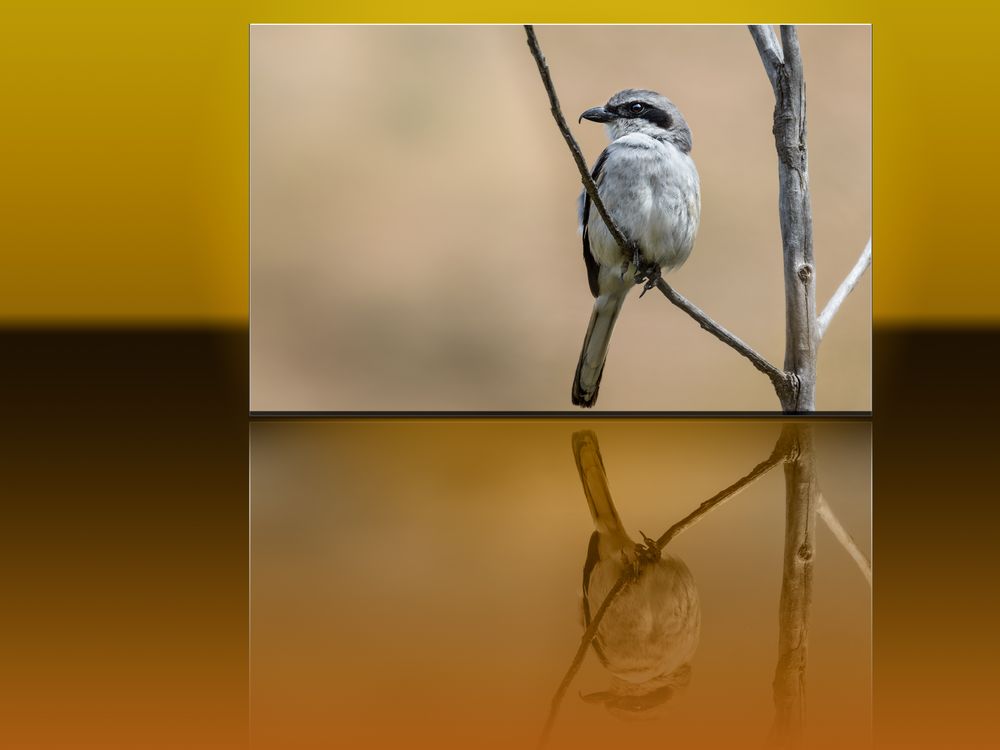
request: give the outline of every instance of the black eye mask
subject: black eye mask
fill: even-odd
[[[673,121],[671,117],[667,112],[640,102],[633,102],[615,107],[614,110],[619,116],[631,119],[642,118],[664,129],[669,129],[673,126]],[[637,105],[641,107],[637,110],[633,109]]]

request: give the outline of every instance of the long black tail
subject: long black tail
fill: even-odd
[[[572,403],[577,406],[592,407],[596,401],[613,329],[625,298],[625,294],[605,294],[596,298],[578,363],[572,389]]]

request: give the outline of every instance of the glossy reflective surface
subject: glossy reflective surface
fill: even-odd
[[[634,743],[706,748],[740,746],[864,747],[869,743],[871,715],[870,587],[864,569],[870,554],[870,426],[863,422],[819,422],[781,444],[779,422],[562,420],[360,420],[328,422],[255,422],[251,431],[251,734],[254,747],[305,746],[534,747],[549,720],[548,747],[615,747]],[[586,626],[623,573],[624,589],[607,607],[575,673],[571,667]],[[670,528],[680,528],[659,555],[654,542]]]

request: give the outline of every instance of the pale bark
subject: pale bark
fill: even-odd
[[[792,387],[784,397],[779,393],[783,410],[787,413],[815,411],[816,356],[817,336],[811,206],[809,193],[805,82],[796,29],[792,26],[781,26],[781,55],[778,59],[771,27],[750,27],[775,96],[773,131],[778,159],[779,193],[779,217],[782,240],[786,310],[786,343],[784,369],[791,379]]]
[[[775,97],[773,132],[778,160],[779,195],[779,218],[782,241],[786,320],[786,347],[783,368],[791,386],[783,393],[777,389],[783,411],[787,413],[815,411],[816,367],[817,350],[823,334],[842,303],[871,262],[871,240],[857,263],[819,317],[816,312],[816,273],[813,252],[812,219],[809,187],[805,80],[796,27],[788,24],[780,27],[781,45],[772,27],[750,25],[749,29],[756,46]]]

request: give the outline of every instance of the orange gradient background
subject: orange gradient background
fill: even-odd
[[[0,591],[4,604],[0,644],[0,745],[18,748],[128,748],[247,747],[250,725],[249,473],[245,333],[122,331],[76,333],[33,331],[1,335],[8,359],[0,372],[0,391],[6,396],[0,455],[4,476],[0,548]],[[981,331],[949,336],[876,332],[873,446],[874,622],[873,722],[877,748],[992,747],[995,731],[996,640],[1000,619],[992,570],[998,562],[991,494],[997,408],[981,401],[974,412],[953,402],[951,363],[965,357],[987,364],[1000,379],[996,340]],[[623,512],[646,490],[646,480],[608,467]],[[577,525],[586,521],[582,500],[561,483],[550,510],[563,507]],[[691,545],[732,511],[753,506],[742,496],[686,534]],[[575,570],[559,615],[567,637],[572,637]],[[631,462],[604,436],[607,463],[627,467]],[[359,572],[369,554],[392,560],[394,546],[360,550]],[[746,468],[736,461],[717,470],[719,484]],[[566,563],[576,569],[584,554],[574,536]],[[832,496],[838,472],[824,467],[822,481]],[[560,666],[547,665],[542,703]],[[756,673],[753,689],[767,693],[767,674]],[[761,617],[774,623],[773,599],[761,607]],[[302,688],[293,680],[271,687],[291,693]],[[288,642],[289,654],[302,658],[302,640]],[[573,648],[560,637],[552,646],[562,655]],[[720,551],[718,565],[731,569],[728,553]],[[330,491],[327,483],[317,483],[316,495]]]

